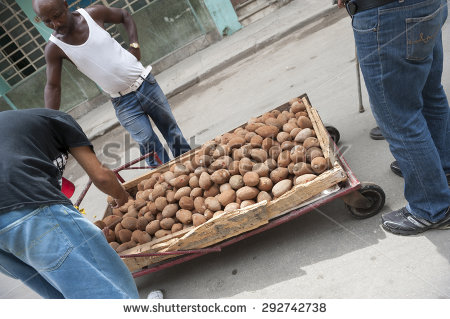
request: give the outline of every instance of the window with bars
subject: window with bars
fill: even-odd
[[[102,5],[114,7],[126,9],[132,14],[146,6],[156,0],[69,0],[68,3],[70,8],[83,8],[88,6],[92,4],[102,4]]]
[[[1,0],[0,5],[0,75],[10,86],[17,84],[40,68],[45,65],[44,50],[45,40],[34,26],[28,19],[20,7],[12,0]]]

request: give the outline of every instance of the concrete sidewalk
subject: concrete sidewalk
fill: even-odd
[[[164,93],[169,98],[181,92],[195,84],[213,75],[235,63],[251,55],[265,47],[279,40],[297,30],[332,13],[337,7],[331,4],[331,0],[294,0],[278,10],[259,20],[247,26],[230,36],[193,55],[155,76]],[[103,135],[119,125],[110,101],[98,106],[77,120],[91,141],[92,140]]]

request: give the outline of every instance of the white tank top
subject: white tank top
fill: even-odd
[[[75,64],[79,70],[96,83],[106,92],[110,94],[114,94],[129,88],[139,77],[144,70],[142,63],[137,60],[135,56],[125,49],[115,40],[111,37],[109,33],[97,24],[83,8],[76,10],[83,16],[89,27],[89,33],[87,41],[80,45],[71,45],[63,42],[52,35],[49,40],[56,44],[70,59]]]

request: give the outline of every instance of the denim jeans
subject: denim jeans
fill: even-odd
[[[377,123],[386,139],[393,155],[398,162],[405,180],[404,194],[408,203],[407,208],[414,215],[435,222],[441,220],[450,204],[450,190],[444,173],[450,173],[450,116],[448,100],[441,84],[443,65],[442,27],[448,15],[447,0],[406,0],[393,2],[389,4],[357,13],[353,18],[352,22],[358,57],[370,100],[371,108]]]
[[[118,255],[108,244],[101,230],[83,217],[73,206],[57,205],[45,206],[35,209],[23,209],[0,214],[0,271],[7,275],[20,280],[44,298],[107,299],[139,298],[135,283],[130,272]]]
[[[152,128],[149,116],[163,136],[167,143],[174,157],[176,157],[191,149],[183,135],[172,113],[167,99],[152,74],[149,74],[139,88],[134,92],[112,99],[116,115],[121,125],[129,132],[131,136],[139,145],[141,154],[144,155],[150,152],[154,151],[164,164],[170,160],[166,151]],[[151,166],[156,166],[159,164],[151,156],[147,158],[147,163]]]

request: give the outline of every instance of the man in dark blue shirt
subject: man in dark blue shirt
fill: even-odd
[[[0,126],[3,132],[0,142],[0,189],[2,193],[0,197],[0,271],[21,281],[45,298],[138,298],[137,288],[129,271],[118,255],[108,244],[101,230],[83,217],[73,206],[71,202],[61,191],[62,173],[69,153],[73,156],[100,190],[114,198],[117,206],[121,206],[128,200],[129,196],[117,179],[114,173],[99,162],[87,137],[73,118],[62,112],[45,109],[31,109],[27,110],[0,112]]]

